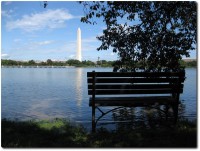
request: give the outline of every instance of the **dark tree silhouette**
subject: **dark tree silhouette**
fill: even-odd
[[[98,2],[80,2],[84,7],[85,16],[81,18],[82,22],[95,25],[98,18],[102,18],[106,25],[106,27],[103,31],[103,35],[97,37],[102,43],[96,50],[105,50],[112,48],[113,52],[118,53],[119,57],[120,66],[125,68],[128,70],[134,70],[138,65],[146,71],[161,71],[162,68],[166,71],[176,71],[181,68],[180,61],[183,56],[189,57],[189,51],[196,49],[197,33],[197,3],[192,1],[177,2],[173,1],[159,2],[160,1],[153,2],[147,1],[143,2],[129,1],[116,1],[112,2],[110,1],[102,2],[96,1]]]
[[[54,62],[50,59],[47,59],[46,63],[47,61],[47,65],[52,65],[53,63]]]

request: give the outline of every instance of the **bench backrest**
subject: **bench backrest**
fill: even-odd
[[[87,73],[88,81],[88,94],[91,95],[112,95],[131,94],[179,94],[183,92],[183,83],[185,79],[185,72],[98,72],[92,71],[94,72],[89,72]]]

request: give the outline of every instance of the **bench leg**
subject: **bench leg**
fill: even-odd
[[[92,106],[92,132],[95,132],[96,130],[95,117],[95,106]]]
[[[168,119],[169,107],[169,105],[165,105],[165,117],[167,121]]]
[[[174,117],[174,124],[176,124],[178,119],[178,103],[177,103],[173,105],[173,109]]]

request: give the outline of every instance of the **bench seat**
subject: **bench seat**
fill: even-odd
[[[95,100],[95,106],[130,106],[128,107],[133,106],[133,107],[140,106],[154,105],[156,104],[163,105],[176,103],[176,99],[170,96],[145,96],[143,97],[96,97]],[[90,97],[89,102],[89,106],[92,106],[92,97]]]

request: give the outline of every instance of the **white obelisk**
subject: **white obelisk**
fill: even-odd
[[[78,28],[77,33],[77,55],[76,56],[77,60],[82,61],[81,52],[81,32],[80,28]]]

